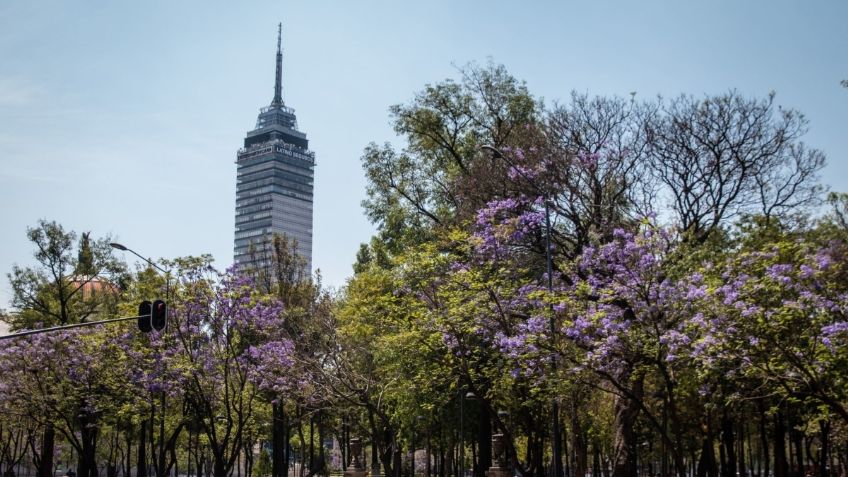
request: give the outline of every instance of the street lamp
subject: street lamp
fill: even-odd
[[[164,437],[165,433],[164,429],[165,423],[165,409],[166,401],[164,385],[164,373],[162,373],[163,386],[160,392],[160,405],[161,407],[159,427],[159,451],[157,467],[157,477],[163,477],[165,469]],[[170,275],[170,271],[164,269],[154,262],[122,244],[113,241],[110,246],[115,249],[122,251],[128,251],[144,261],[151,266],[165,274],[166,282],[166,302],[165,313],[166,323],[168,322],[167,318],[168,310],[170,306],[170,291],[169,287]],[[151,313],[151,322],[153,318]]]
[[[112,248],[122,251],[127,251],[135,255],[153,267],[165,274],[169,274],[170,272],[162,268],[154,262],[147,258],[146,258],[135,251],[117,242],[113,242],[109,244]]]
[[[537,189],[542,194],[545,216],[545,250],[548,292],[552,295],[553,291],[552,279],[551,233],[549,199],[547,192],[534,184],[530,178],[526,176],[520,167],[516,167],[514,163],[496,147],[491,145],[482,145],[481,149],[492,154],[492,157],[505,160],[514,170]],[[562,477],[562,446],[559,422],[559,407],[555,396],[551,402],[552,422],[552,456],[554,467],[553,477]],[[556,325],[551,304],[550,323],[551,340],[556,339]],[[552,353],[551,360],[552,373],[556,373],[557,365],[555,357]]]

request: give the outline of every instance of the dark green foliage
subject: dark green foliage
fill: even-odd
[[[83,275],[92,276],[97,274],[94,261],[94,254],[92,250],[90,236],[90,231],[82,233],[78,249],[78,253],[77,264],[75,273],[78,275]]]

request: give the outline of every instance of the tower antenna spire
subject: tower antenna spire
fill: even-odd
[[[278,38],[277,45],[276,64],[275,87],[274,97],[272,101],[272,106],[280,106],[283,104],[282,99],[282,61],[281,38],[281,32],[282,24],[278,23]]]

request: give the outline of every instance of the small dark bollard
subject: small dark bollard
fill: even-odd
[[[506,453],[504,438],[503,434],[500,433],[492,435],[492,444],[493,462],[491,467],[485,473],[486,477],[512,477],[512,472],[508,464]]]
[[[344,477],[366,477],[367,472],[362,465],[359,459],[361,453],[362,447],[360,438],[351,438],[350,444],[351,462],[344,472]]]

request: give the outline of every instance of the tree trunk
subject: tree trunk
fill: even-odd
[[[284,477],[287,470],[284,465],[286,455],[286,448],[284,440],[285,436],[285,432],[284,411],[280,403],[274,402],[272,405],[272,477]]]
[[[252,477],[253,475],[254,460],[253,453],[254,442],[250,442],[245,444],[244,452],[245,460],[245,473],[246,477]]]
[[[451,464],[450,459],[450,452],[447,450],[452,448],[452,445],[449,445],[445,447],[440,447],[439,451],[440,455],[439,460],[439,466],[438,477],[447,477],[447,470]]]
[[[402,469],[402,454],[403,450],[401,445],[397,441],[393,447],[393,473],[394,477],[401,477]]]
[[[349,432],[347,426],[346,418],[342,418],[342,423],[341,432],[337,439],[341,456],[341,466],[340,466],[342,470],[346,469],[349,464],[350,457],[349,454]]]
[[[544,432],[540,431],[537,435],[533,449],[533,464],[531,467],[532,471],[532,475],[541,477],[544,473]],[[553,465],[551,469],[553,473]]]
[[[747,477],[747,473],[745,451],[745,445],[746,441],[745,436],[746,434],[745,421],[739,418],[737,438],[738,471],[737,475],[740,477]],[[743,408],[742,412],[744,412]]]
[[[684,476],[676,476],[679,477],[684,477],[687,475],[694,477],[698,475],[698,458],[696,450],[694,448],[690,449],[690,453],[691,451],[689,466],[689,474],[684,474]]]
[[[802,433],[795,429],[795,425],[791,425],[789,432],[791,449],[794,447],[795,461],[793,466],[795,471],[792,474],[796,477],[803,477],[805,473],[805,462],[803,448],[803,437]]]
[[[282,427],[283,437],[282,441],[283,463],[281,471],[282,471],[282,476],[288,477],[291,464],[290,459],[290,443],[292,424],[289,416],[282,412]]]
[[[389,427],[384,427],[381,433],[382,437],[382,450],[379,457],[383,467],[383,472],[386,477],[397,477],[397,471],[395,457],[395,441],[394,434]],[[374,427],[376,434],[376,421]]]
[[[314,415],[311,415],[309,421],[309,442],[308,446],[309,452],[309,474],[312,475],[315,467],[314,429],[315,426]]]
[[[475,477],[485,477],[485,472],[491,467],[492,459],[492,452],[491,441],[492,435],[491,422],[491,418],[488,407],[484,403],[480,403],[480,419],[478,423],[478,428],[477,443],[479,449],[477,467],[475,467]]]
[[[123,477],[131,477],[132,461],[132,434],[131,429],[124,430],[125,438],[126,452],[124,456],[124,462]]]
[[[596,439],[593,444],[593,462],[592,477],[602,477],[601,470],[601,458],[599,446]],[[585,477],[585,474],[575,474],[575,477]]]
[[[662,431],[664,440],[664,458],[663,471],[669,473],[668,454],[670,453],[677,476],[682,477],[686,475],[685,451],[683,441],[685,433],[684,425],[681,421],[680,413],[678,409],[678,401],[675,395],[675,386],[671,380],[666,379],[666,398],[663,403],[663,427]],[[673,435],[673,439],[668,435],[669,431],[670,426]],[[665,475],[662,477],[669,477]]]
[[[616,396],[614,406],[614,420],[613,424],[614,440],[614,457],[612,477],[637,477],[637,437],[634,429],[639,412],[639,408],[635,401],[628,397]],[[637,400],[642,396],[642,378],[638,377],[633,383],[630,391]],[[627,376],[619,381],[626,382],[630,371],[626,371]]]
[[[303,423],[299,420],[297,427],[297,431],[300,442],[300,447],[299,451],[300,457],[300,466],[298,474],[300,477],[304,477],[304,471],[306,466],[307,446],[304,433],[303,432]],[[302,413],[300,417],[302,420]]]
[[[431,458],[430,441],[429,428],[427,431],[425,446],[425,473],[426,477],[432,477]]]
[[[588,466],[588,446],[585,433],[579,416],[577,400],[575,399],[572,406],[570,407],[571,413],[571,427],[572,425],[571,440],[572,450],[574,454],[573,469],[573,477],[585,477]]]
[[[737,460],[735,439],[733,429],[733,419],[726,406],[721,416],[721,439],[724,458],[722,462],[722,477],[734,477],[737,470]]]
[[[113,431],[114,438],[110,442],[110,449],[108,459],[107,473],[107,477],[118,477],[118,467],[119,451],[118,453],[119,443],[118,441],[119,437],[119,433],[117,431]]]
[[[195,461],[197,470],[196,471],[197,477],[205,476],[208,472],[208,469],[204,466],[205,460],[205,454],[204,450],[200,446],[200,431],[195,436]]]
[[[371,476],[376,477],[380,474],[379,447],[379,438],[374,420],[373,415],[369,413],[369,419],[371,434],[371,439],[372,443],[371,448]]]
[[[804,446],[806,454],[806,462],[812,462],[813,466],[813,474],[816,475],[819,473],[819,461],[816,455],[812,450],[812,446],[813,438],[810,436],[804,436]]]
[[[140,436],[138,444],[137,463],[137,477],[147,477],[147,471],[146,443],[147,431],[147,421],[142,421],[140,427]]]
[[[774,477],[788,477],[788,464],[786,454],[785,439],[786,430],[782,412],[776,412],[774,419]]]
[[[55,443],[55,430],[52,423],[48,422],[45,426],[41,444],[40,465],[38,472],[39,477],[53,477],[53,462]]]
[[[760,414],[759,432],[760,434],[760,445],[762,450],[762,454],[758,462],[762,462],[763,470],[762,477],[769,477],[770,473],[770,457],[768,435],[766,429],[766,412],[765,403],[762,399],[757,401]]]
[[[78,477],[98,477],[96,457],[96,449],[98,433],[95,416],[84,411],[85,405],[80,405],[79,428],[79,432],[81,447],[79,450],[77,472]]]
[[[706,419],[706,434],[703,441],[701,454],[697,468],[697,477],[718,477],[718,471],[715,456],[713,443],[712,420],[708,412]]]
[[[96,457],[96,451],[97,429],[83,424],[80,431],[80,438],[82,445],[79,456],[77,473],[78,477],[98,477]]]
[[[325,428],[323,424],[323,415],[319,412],[316,417],[317,422],[316,423],[318,430],[318,462],[317,462],[314,474],[326,475],[326,464],[324,444],[325,436]]]
[[[476,477],[477,462],[478,462],[477,454],[477,450],[478,448],[475,441],[471,442],[472,469],[472,473],[474,473]],[[528,454],[528,463],[530,459],[529,455]],[[528,451],[529,453],[529,448]]]
[[[830,427],[829,421],[823,420],[819,422],[820,430],[820,437],[821,445],[819,469],[819,477],[829,477],[828,467],[828,463],[830,451],[829,449],[830,443],[829,437]]]
[[[214,477],[229,477],[224,460],[223,456],[219,457],[216,453],[213,460],[213,469]]]
[[[562,455],[564,458],[564,469],[563,467],[564,477],[573,477],[573,470],[575,465],[576,457],[575,453],[572,448],[569,447],[569,441],[574,438],[569,433],[568,426],[564,426],[561,433],[562,451]],[[588,455],[587,457],[587,463],[588,461]]]

